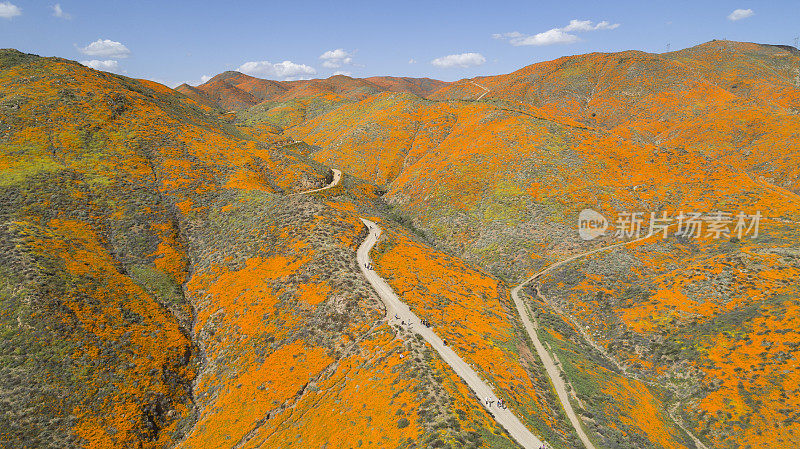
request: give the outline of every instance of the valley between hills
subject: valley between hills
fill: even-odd
[[[792,47],[729,41],[713,41],[661,55],[636,51],[576,55],[531,65],[511,73],[446,82],[426,78],[334,76],[323,80],[274,81],[226,71],[200,85],[171,87],[91,69],[73,61],[0,49],[0,447],[19,448],[479,448],[800,448],[800,51]],[[641,211],[650,233],[617,237],[620,225],[592,240],[579,235],[579,216],[588,208],[610,218]],[[696,235],[668,226],[658,235],[650,218],[694,211],[710,216],[728,212],[730,229]],[[759,214],[760,222],[737,234],[732,228],[737,213]]]

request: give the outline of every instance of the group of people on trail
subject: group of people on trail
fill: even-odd
[[[371,270],[373,269],[373,265],[372,264],[367,262],[368,263],[364,263],[364,267],[369,270]]]
[[[397,313],[396,315],[395,313],[394,318],[396,320],[400,320],[401,327],[402,326],[407,326],[409,330],[410,328],[411,330],[412,324],[410,321],[408,322],[404,321],[406,320],[401,320]]]
[[[429,320],[425,319],[421,320],[420,319],[420,324],[426,327],[430,328],[431,324]],[[400,316],[396,313],[395,312],[394,319],[396,320],[400,320]],[[401,325],[406,325],[407,323],[403,320],[401,320]],[[411,325],[411,322],[409,320],[408,325]]]
[[[501,399],[492,399],[491,397],[487,397],[485,400],[487,407],[491,408],[494,403],[496,402],[497,407],[504,410],[508,408],[505,402]]]

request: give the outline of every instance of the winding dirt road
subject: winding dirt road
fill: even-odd
[[[372,270],[367,268],[371,264],[369,253],[378,240],[382,231],[374,222],[361,218],[362,222],[369,228],[369,234],[357,251],[357,261],[362,272],[386,306],[387,315],[386,319],[390,324],[399,325],[404,321],[409,329],[422,337],[438,352],[441,357],[467,384],[476,395],[480,403],[488,409],[498,424],[505,428],[512,437],[522,446],[527,449],[539,449],[544,445],[513,413],[510,409],[502,409],[496,406],[497,398],[494,392],[466,362],[462,359],[429,328],[421,324],[421,320],[400,299],[386,282]],[[487,404],[487,399],[491,400],[493,405]]]
[[[340,170],[333,168],[333,180],[327,185],[321,188],[314,189],[302,192],[295,193],[291,195],[301,195],[313,193],[326,190],[331,188],[337,185],[340,181],[342,176],[342,172]]]
[[[518,293],[528,284],[553,270],[570,262],[590,255],[643,241],[654,236],[649,234],[643,237],[602,247],[575,255],[550,265],[530,277],[513,289],[511,294],[518,312],[524,324],[525,328],[533,342],[539,356],[546,368],[548,375],[556,390],[563,407],[576,431],[587,449],[596,449],[584,433],[579,419],[575,413],[569,400],[565,385],[551,356],[545,349],[539,340],[536,331],[538,324],[535,319],[531,321],[524,303]],[[586,341],[620,369],[624,373],[629,374],[625,366],[612,356],[601,346],[595,342],[579,322],[572,321]],[[687,429],[676,415],[675,410],[679,404],[675,405],[670,411],[670,416],[675,424],[688,434],[698,448],[703,449],[708,449],[692,432]],[[543,301],[547,302],[540,292],[537,287],[537,294]],[[563,315],[559,309],[555,311]]]
[[[533,343],[538,355],[544,366],[570,422],[584,445],[588,449],[596,449],[584,431],[580,419],[575,412],[569,399],[569,395],[566,386],[552,357],[539,340],[537,330],[539,326],[535,319],[530,317],[519,293],[527,284],[560,266],[575,260],[589,255],[645,240],[652,236],[648,235],[637,239],[602,247],[573,256],[552,264],[533,275],[511,290],[511,295],[524,326]]]
[[[538,355],[543,364],[565,412],[567,416],[582,442],[587,449],[596,449],[595,447],[584,431],[580,420],[573,408],[564,382],[554,361],[539,339],[536,331],[539,323],[531,319],[526,311],[524,303],[520,297],[519,292],[531,279],[511,290],[511,294],[518,312],[525,328],[532,341]]]

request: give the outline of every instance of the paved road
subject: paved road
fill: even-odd
[[[333,173],[333,178],[332,182],[327,185],[323,187],[293,194],[291,195],[297,195],[313,193],[326,190],[331,188],[337,185],[341,181],[342,174],[340,170],[334,168],[332,169]]]
[[[544,445],[513,413],[510,409],[502,409],[496,406],[497,397],[493,391],[467,363],[462,359],[434,333],[431,329],[420,324],[420,320],[400,299],[386,282],[372,270],[366,267],[371,264],[369,253],[381,234],[381,230],[374,222],[361,218],[362,222],[369,228],[369,235],[357,250],[357,259],[360,269],[386,306],[387,314],[387,320],[392,324],[400,325],[401,321],[405,322],[413,332],[421,336],[438,352],[441,357],[467,384],[476,395],[481,404],[488,409],[498,423],[522,446],[527,449],[538,449]],[[491,406],[486,403],[487,398],[494,402]]]

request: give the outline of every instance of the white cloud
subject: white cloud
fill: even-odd
[[[754,11],[751,9],[737,9],[727,16],[728,19],[732,21],[736,21],[748,18],[754,15]]]
[[[121,43],[107,39],[99,39],[91,43],[85,47],[79,48],[79,51],[84,54],[91,56],[96,56],[110,58],[126,58],[130,56],[131,52],[126,46]]]
[[[335,76],[336,75],[352,76],[352,72],[339,70],[340,71],[336,71],[332,74]]]
[[[589,20],[582,20],[572,19],[569,24],[561,28],[555,28],[533,35],[528,35],[518,32],[512,32],[500,34],[492,34],[494,39],[508,40],[513,46],[544,46],[558,44],[568,44],[580,41],[580,39],[577,35],[571,33],[580,32],[586,32],[604,30],[613,30],[619,27],[619,23],[611,23],[607,21],[603,21],[596,23]]]
[[[514,31],[516,32],[501,33],[503,34],[497,33],[491,36],[495,39],[507,39],[523,37],[526,36],[521,33]]]
[[[114,60],[86,60],[81,62],[81,64],[94,69],[98,70],[107,71],[111,71],[115,72],[119,70],[120,66],[118,61]]]
[[[529,36],[517,32],[511,33],[507,33],[503,36],[508,39],[511,44],[515,46],[544,46],[558,44],[567,44],[576,42],[580,40],[576,35],[567,33],[559,29],[555,28],[550,30]]]
[[[459,67],[464,68],[481,65],[486,62],[486,58],[479,53],[469,52],[471,53],[454,54],[434,59],[431,63],[435,66],[442,68],[446,68]]]
[[[22,13],[21,9],[15,5],[9,2],[0,2],[0,18],[10,19],[17,16],[21,15]]]
[[[63,10],[60,5],[61,4],[56,4],[52,6],[53,11],[53,15],[56,17],[68,20],[72,18],[72,16],[64,11]]]
[[[203,84],[209,81],[212,77],[208,75],[202,75],[200,78],[200,84]]]
[[[592,21],[588,20],[579,20],[573,19],[567,26],[562,28],[561,31],[569,32],[572,31],[577,31],[584,32],[588,31],[607,30],[611,30],[615,29],[621,25],[617,23],[613,24],[607,21],[601,21],[595,25]]]
[[[278,78],[285,80],[308,79],[309,75],[313,75],[317,73],[313,67],[288,61],[273,64],[267,61],[251,61],[243,64],[238,67],[238,71],[252,76],[263,77],[269,77]]]
[[[352,64],[354,54],[347,51],[341,48],[333,50],[330,50],[320,55],[319,59],[323,60],[322,65],[327,68],[339,68],[345,65]]]
[[[409,59],[408,63],[411,64],[416,64],[417,62],[417,60],[413,58]]]

